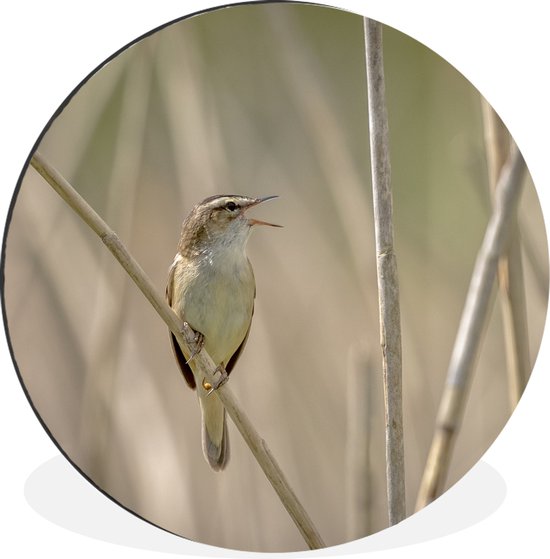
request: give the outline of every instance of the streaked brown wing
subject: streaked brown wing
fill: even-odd
[[[191,389],[196,389],[196,384],[195,379],[191,369],[187,363],[186,365],[186,360],[176,339],[170,331],[170,339],[173,352],[182,373],[187,383]],[[169,272],[169,276],[166,288],[166,299],[169,305],[172,306],[173,284],[173,279],[175,266],[172,265]]]

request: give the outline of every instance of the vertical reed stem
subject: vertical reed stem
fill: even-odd
[[[364,347],[351,346],[348,357],[347,398],[347,472],[346,476],[347,486],[347,527],[349,540],[354,540],[369,535],[371,531],[372,480],[370,454],[372,434],[372,423],[374,398],[372,394],[373,390],[373,376],[375,372],[370,354]]]
[[[404,519],[406,514],[404,471],[404,452],[402,406],[402,379],[401,334],[398,279],[396,259],[393,243],[393,216],[388,133],[388,122],[385,101],[385,83],[384,78],[381,23],[365,18],[364,22],[369,119],[370,143],[377,265],[380,329],[384,391],[386,443],[386,471],[389,521],[391,526]]]

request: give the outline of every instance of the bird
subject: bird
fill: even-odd
[[[280,227],[282,226],[248,217],[248,211],[259,204],[278,196],[256,198],[240,195],[212,195],[194,206],[183,222],[176,254],[169,271],[166,289],[166,300],[175,313],[195,331],[198,351],[204,348],[217,366],[223,366],[228,376],[232,371],[248,340],[253,315],[256,292],[255,278],[251,264],[246,254],[246,247],[252,228],[257,225]],[[214,472],[225,469],[230,453],[225,407],[213,392],[214,388],[194,368],[194,353],[189,354],[181,349],[174,335],[170,333],[171,343],[174,355],[185,380],[190,388],[197,390],[202,420],[201,434],[203,455]]]

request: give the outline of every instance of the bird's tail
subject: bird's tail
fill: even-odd
[[[199,399],[202,417],[202,444],[204,456],[211,468],[215,471],[219,471],[223,469],[229,460],[229,444],[226,419],[226,412],[224,406],[215,394],[209,394],[205,393],[199,393]]]

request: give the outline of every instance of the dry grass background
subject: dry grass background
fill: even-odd
[[[257,281],[256,311],[249,343],[231,379],[232,388],[279,461],[327,544],[332,545],[367,534],[367,528],[349,528],[346,432],[350,364],[364,351],[373,364],[367,415],[371,432],[368,510],[368,532],[386,527],[383,416],[368,144],[362,19],[352,14],[315,6],[271,4],[227,8],[178,22],[128,48],[87,81],[56,118],[40,144],[40,150],[112,226],[162,292],[177,243],[181,221],[194,203],[213,193],[278,194],[280,199],[258,210],[258,216],[285,225],[283,230],[256,230],[248,246]],[[201,456],[198,404],[173,363],[166,328],[108,252],[33,170],[29,170],[19,192],[7,241],[5,294],[9,333],[21,375],[36,409],[63,450],[102,489],[146,519],[193,540],[226,547],[259,551],[291,551],[305,548],[299,534],[231,424],[232,459],[225,473],[213,474]],[[484,150],[479,93],[449,65],[410,38],[386,27],[384,40],[393,183],[396,246],[400,279],[403,345],[406,482],[408,513],[412,513],[467,286],[491,207]],[[479,459],[510,417],[500,308],[494,305],[452,462],[448,485],[455,482]],[[531,362],[536,358],[546,313],[548,273],[546,234],[536,193],[529,178],[520,206]]]

